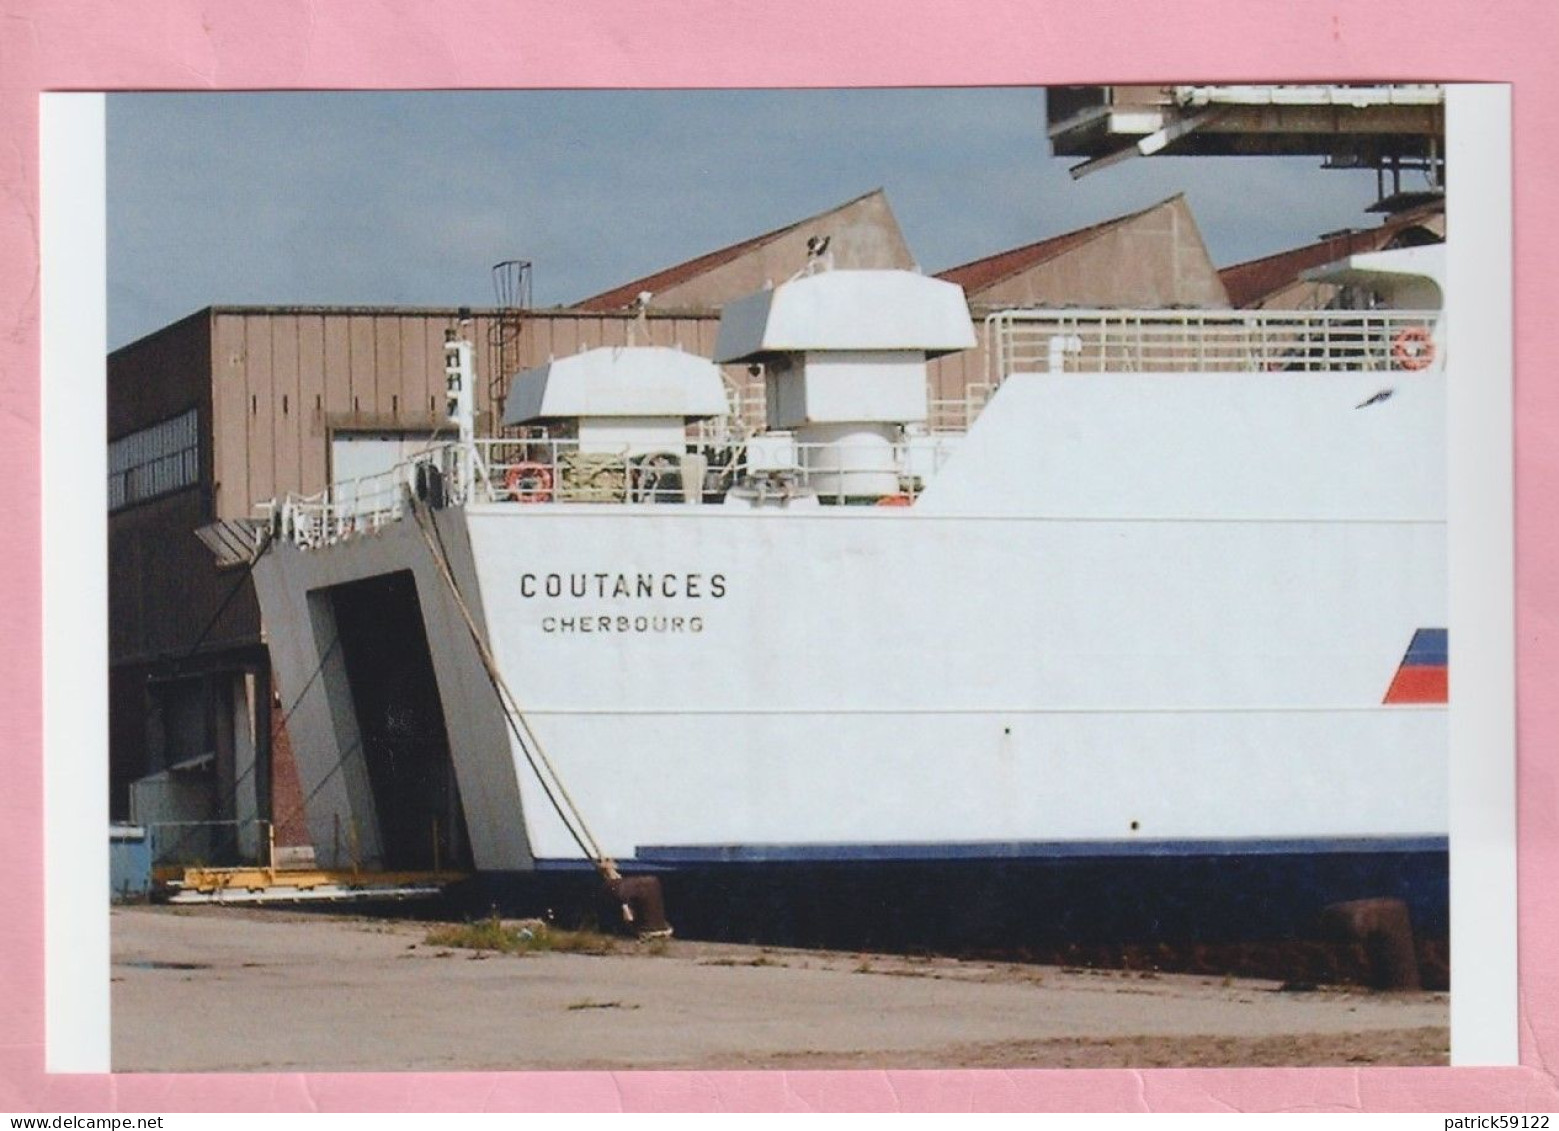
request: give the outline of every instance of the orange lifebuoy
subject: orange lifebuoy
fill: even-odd
[[[552,496],[553,476],[550,468],[542,463],[524,462],[510,467],[505,474],[505,487],[513,501],[524,503],[537,503],[550,501]]]
[[[912,505],[913,501],[910,495],[901,493],[883,496],[877,499],[875,505],[878,506],[907,507]]]
[[[1393,359],[1400,368],[1413,371],[1421,370],[1428,367],[1433,361],[1435,354],[1435,347],[1428,329],[1421,327],[1412,327],[1401,331],[1393,337],[1392,350]]]

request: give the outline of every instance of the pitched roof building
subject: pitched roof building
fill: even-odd
[[[808,257],[807,241],[815,237],[829,237],[828,252],[837,268],[912,268],[915,264],[883,190],[877,189],[829,210],[639,278],[574,304],[574,310],[605,313],[633,307],[641,293],[649,292],[652,309],[711,310],[731,299],[757,291],[769,283],[784,280],[803,267]]]
[[[1356,254],[1444,240],[1445,216],[1442,202],[1397,214],[1373,229],[1339,231],[1322,237],[1316,242],[1224,268],[1219,274],[1234,307],[1257,309],[1296,309],[1322,306],[1334,296],[1335,288],[1300,278],[1305,272]]]
[[[971,304],[978,307],[1046,306],[1225,307],[1230,303],[1184,196],[1176,195],[1145,209],[987,257],[941,272],[939,277],[963,286]]]
[[[1184,196],[1177,195],[1141,210],[992,255],[941,272],[938,277],[963,287],[977,321],[994,310],[1018,307],[1226,308],[1230,302]],[[983,335],[977,349],[935,360],[930,370],[935,399],[949,403],[979,397],[992,380]]]

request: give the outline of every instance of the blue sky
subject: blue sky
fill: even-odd
[[[1321,170],[1316,159],[1147,159],[1072,181],[1046,141],[1043,92],[1034,88],[763,91],[593,91],[110,95],[108,107],[109,343],[114,348],[207,305],[222,303],[488,305],[494,301],[489,267],[508,257],[532,260],[537,305],[568,303],[671,264],[795,221],[881,186],[924,270],[934,271],[1126,212],[1183,190],[1219,266],[1306,242],[1325,230],[1372,224],[1373,174]]]

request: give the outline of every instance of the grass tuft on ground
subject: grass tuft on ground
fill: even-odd
[[[594,954],[600,955],[614,953],[618,950],[620,940],[596,932],[564,930],[538,922],[507,923],[494,916],[474,922],[438,925],[428,932],[424,942],[429,946],[450,947],[515,954],[552,952]]]

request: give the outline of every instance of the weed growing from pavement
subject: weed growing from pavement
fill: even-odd
[[[563,930],[538,923],[509,924],[493,916],[470,923],[438,925],[429,931],[425,940],[426,945],[516,954],[553,952],[601,955],[619,952],[619,940],[596,932]]]
[[[697,965],[704,966],[729,967],[764,967],[775,966],[784,967],[789,964],[777,961],[765,954],[761,954],[753,958],[748,959],[744,958],[724,957],[701,960]]]
[[[639,1009],[637,1004],[624,1005],[621,1001],[612,1001],[600,1002],[588,999],[567,1004],[566,1010],[571,1012],[589,1010],[620,1009]]]

